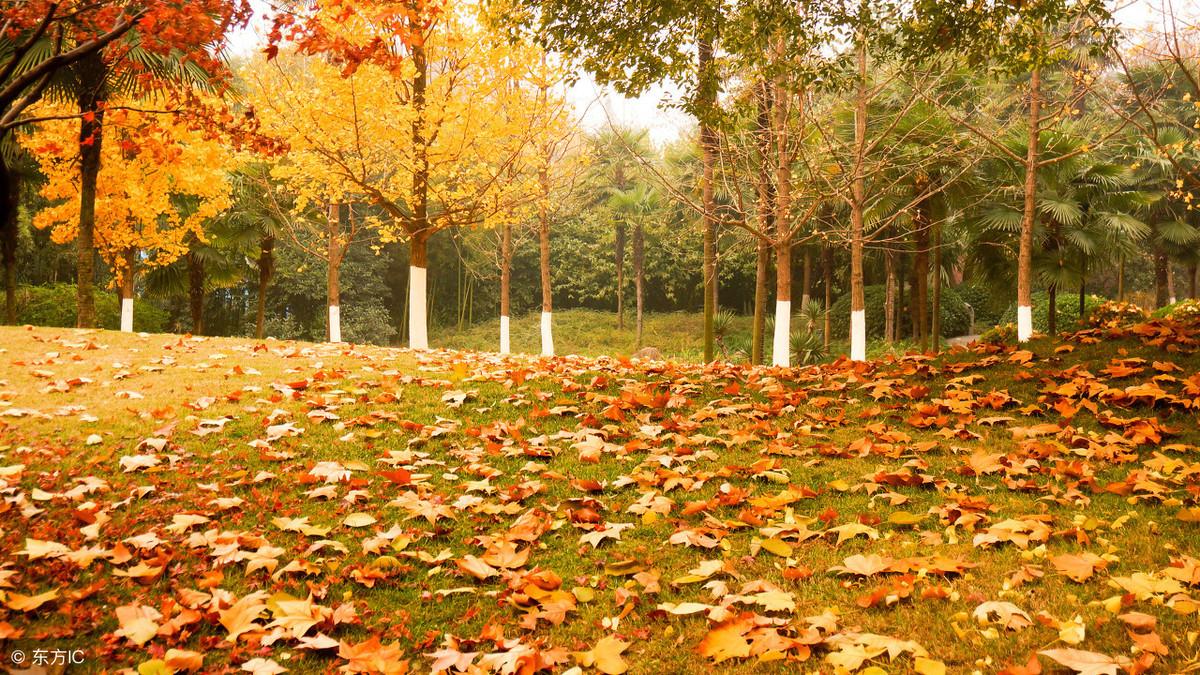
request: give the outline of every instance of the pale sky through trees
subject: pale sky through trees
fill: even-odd
[[[681,111],[669,108],[669,104],[678,89],[670,84],[654,87],[644,95],[631,99],[610,90],[606,92],[586,74],[581,74],[579,81],[568,94],[582,119],[584,129],[595,130],[613,124],[647,129],[651,140],[657,146],[669,144],[694,124],[691,118]],[[1200,0],[1124,0],[1118,4],[1117,17],[1121,24],[1132,29],[1146,28],[1160,20],[1162,3],[1172,1],[1178,15],[1191,18],[1200,15]],[[264,40],[265,31],[260,23],[238,32],[231,41],[231,51],[236,56],[248,56],[256,51]],[[264,14],[264,4],[259,0],[254,0],[257,18]]]

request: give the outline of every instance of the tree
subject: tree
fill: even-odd
[[[717,60],[717,41],[722,32],[724,18],[720,4],[677,0],[611,0],[599,3],[577,0],[516,0],[507,22],[518,30],[527,31],[545,47],[560,52],[592,74],[601,85],[613,85],[624,95],[638,95],[655,83],[668,79],[682,84],[686,93],[683,105],[699,121],[699,142],[703,167],[700,179],[704,296],[704,359],[714,358],[714,319],[716,307],[716,219],[713,178],[717,152],[716,118],[717,99],[721,84]]]
[[[651,153],[647,131],[620,127],[603,130],[589,140],[590,152],[595,159],[588,178],[596,198],[590,203],[597,207],[607,207],[609,190],[625,191],[631,188],[640,171],[640,166],[650,160]],[[627,233],[625,219],[613,218],[614,232],[614,256],[616,267],[615,292],[618,328],[624,330],[625,257]]]
[[[78,325],[93,326],[95,317],[92,297],[94,204],[96,181],[102,150],[103,121],[110,93],[146,99],[147,88],[172,85],[174,107],[195,107],[197,100],[186,95],[198,76],[217,84],[227,73],[218,55],[227,33],[245,23],[251,14],[249,0],[205,0],[183,4],[158,0],[115,0],[111,2],[85,2],[66,8],[54,0],[26,0],[8,14],[0,42],[0,144],[17,127],[43,120],[24,114],[44,96],[69,97],[78,107],[73,111],[57,110],[50,119],[75,118],[79,120],[80,200],[77,246]]]
[[[658,193],[648,183],[638,182],[626,190],[613,190],[608,202],[610,208],[624,223],[633,227],[633,249],[635,284],[636,320],[636,346],[640,349],[643,345],[643,326],[645,259],[644,247],[645,243],[645,227],[647,218],[660,208],[658,201]]]
[[[1034,0],[1029,2],[1011,3],[997,0],[980,3],[973,12],[961,12],[958,3],[933,0],[926,4],[909,46],[917,52],[929,53],[939,50],[948,35],[956,37],[948,46],[967,56],[968,61],[990,63],[1007,74],[1027,76],[1024,112],[1024,125],[1027,138],[1024,157],[1017,156],[997,140],[996,131],[982,129],[960,116],[954,120],[1000,152],[1023,164],[1022,220],[1019,235],[1017,270],[1017,331],[1020,342],[1032,337],[1032,295],[1034,231],[1037,208],[1038,171],[1054,163],[1068,159],[1070,154],[1046,159],[1041,154],[1041,134],[1071,117],[1070,113],[1090,89],[1096,75],[1084,71],[1078,73],[1077,87],[1073,87],[1058,101],[1048,100],[1041,82],[1046,71],[1069,59],[1072,51],[1082,48],[1095,55],[1107,52],[1115,36],[1111,13],[1103,0]],[[1082,146],[1078,152],[1085,152],[1089,146]]]
[[[409,12],[414,28],[412,44],[396,46],[406,57],[391,68],[365,61],[348,70],[333,61],[283,52],[271,62],[254,63],[246,75],[265,130],[286,141],[291,149],[288,160],[272,170],[295,191],[300,210],[312,203],[366,203],[375,210],[364,225],[378,231],[382,242],[405,241],[409,244],[408,342],[412,348],[428,347],[426,270],[429,237],[446,228],[483,226],[501,205],[489,198],[536,131],[501,115],[504,88],[521,74],[522,61],[511,57],[511,50],[522,48],[498,42],[484,33],[471,2],[447,7],[427,22]],[[365,23],[357,26],[359,37],[373,29]],[[310,94],[315,88],[325,95],[318,99]]]
[[[75,142],[71,119],[46,121],[20,139],[24,147],[37,157],[46,182],[40,192],[52,205],[34,216],[34,226],[52,229],[55,242],[70,242],[83,236],[84,209],[92,209],[94,250],[113,268],[122,305],[121,330],[132,331],[136,278],[141,270],[168,265],[187,253],[190,240],[204,240],[204,222],[222,213],[230,205],[230,188],[225,178],[231,157],[228,148],[178,117],[132,111],[131,105],[106,111],[111,137],[98,153]],[[90,204],[76,200],[80,154],[97,165],[94,203]],[[54,108],[44,107],[37,110],[53,116]]]

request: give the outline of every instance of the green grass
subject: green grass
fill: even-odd
[[[624,329],[619,329],[616,313],[582,309],[554,311],[553,320],[556,353],[586,356],[628,356],[636,351],[635,317],[631,311],[626,314]],[[703,316],[693,312],[647,313],[644,317],[644,346],[658,348],[666,358],[684,361],[700,361],[703,354]],[[497,351],[499,342],[499,319],[494,319],[476,324],[459,332],[450,327],[433,332],[432,341],[437,346],[461,350]],[[510,329],[512,351],[516,353],[540,354],[540,313],[531,313],[511,320]],[[734,331],[750,335],[751,317],[738,317],[734,323]]]
[[[615,313],[585,309],[554,311],[554,334],[556,353],[595,357],[605,356],[626,357],[636,352],[636,328],[632,312],[626,317],[624,329],[620,328]],[[657,348],[668,360],[695,363],[703,361],[703,315],[698,312],[671,312],[667,313],[647,313],[644,317],[644,346]],[[499,319],[493,319],[469,326],[460,331],[452,326],[432,330],[432,343],[437,347],[495,353],[499,344]],[[531,313],[511,320],[510,327],[511,350],[515,353],[540,354],[540,313]],[[735,361],[745,360],[745,355],[737,351],[738,345],[749,345],[753,317],[731,314],[727,340],[718,340],[716,347],[719,356]],[[891,345],[882,340],[871,340],[868,345],[868,357],[873,358],[902,355],[919,347],[915,342],[905,339]],[[845,336],[834,335],[824,361],[830,361],[849,353],[849,344]],[[768,322],[764,348],[768,361],[771,347],[771,326]]]
[[[308,651],[286,634],[267,646],[270,611],[236,642],[227,641],[219,610],[254,591],[291,594],[328,608],[353,607],[356,619],[335,623],[327,617],[308,630],[354,646],[373,636],[396,645],[415,672],[429,670],[427,655],[451,643],[464,652],[500,653],[516,639],[567,669],[606,635],[631,643],[623,656],[634,673],[833,671],[829,639],[771,662],[748,656],[714,663],[696,652],[712,624],[701,614],[673,616],[656,609],[660,603],[721,603],[703,583],[671,584],[704,560],[723,559],[738,577],[724,577],[727,603],[749,582],[767,581],[793,597],[795,610],[766,612],[786,638],[798,636],[809,617],[833,610],[840,634],[873,633],[916,642],[951,672],[995,671],[1039,649],[1065,647],[1054,624],[1079,615],[1087,630],[1079,649],[1131,657],[1131,638],[1106,602],[1121,595],[1111,578],[1160,573],[1174,559],[1200,551],[1195,525],[1176,516],[1197,503],[1197,425],[1187,381],[1200,370],[1197,354],[1147,345],[1134,334],[1109,334],[1060,354],[1046,338],[1031,343],[1032,360],[1018,364],[1007,353],[954,352],[935,361],[889,356],[861,370],[844,363],[788,371],[682,365],[646,371],[604,362],[273,342],[48,329],[1,328],[0,410],[34,412],[0,416],[0,468],[1,489],[6,517],[0,535],[0,628],[14,636],[0,650],[79,647],[88,657],[82,672],[135,668],[173,648],[200,651],[208,672],[263,656],[297,672],[325,672],[348,664],[337,650]],[[895,576],[858,579],[829,571],[854,554],[942,556],[979,565],[958,577],[919,576],[913,597],[864,609],[855,601]],[[1153,614],[1168,652],[1156,661],[1161,672],[1181,672],[1196,663],[1196,623],[1180,596],[1123,602],[1119,610]],[[486,543],[532,513],[552,525],[528,547],[528,562],[482,582],[460,571],[454,560],[487,554]],[[632,331],[616,332],[614,316],[565,311],[555,315],[559,352],[622,354],[631,351]],[[815,530],[867,522],[879,539],[856,536],[839,545],[832,534],[794,544],[789,559],[751,549],[762,528],[799,520]],[[594,598],[577,604],[558,625],[543,618],[528,626],[528,572],[553,572],[564,591],[589,588]],[[195,621],[136,645],[118,634],[117,606],[146,605],[179,621],[184,604],[198,607]],[[973,546],[973,535],[1007,518],[1047,517],[1054,533],[1043,544]],[[696,317],[668,315],[648,320],[646,343],[672,355],[699,348]],[[65,559],[27,559],[26,538],[60,543],[72,550],[127,548],[133,559],[102,557],[83,569]],[[1015,603],[1036,619],[1022,631],[992,631],[969,618],[976,605],[993,599]],[[1151,418],[1174,432],[1160,443],[1126,444],[1120,430],[1100,423],[1106,416]],[[1110,564],[1082,584],[1056,573],[1048,557],[1081,551],[1107,556]],[[586,507],[607,523],[632,523],[619,540],[584,546],[571,514]],[[340,462],[352,475],[323,501],[304,494],[325,484],[305,476],[319,462]],[[158,467],[123,472],[120,462],[156,433],[169,440]],[[1074,379],[1098,383],[1072,400],[1097,406],[1063,419],[1051,390]],[[298,563],[303,572],[248,571],[246,558],[264,539],[279,550],[277,571]],[[661,576],[657,594],[630,577],[607,574],[605,564],[628,559]],[[1103,393],[1153,381],[1176,400],[1123,402]],[[964,471],[975,453],[998,454],[1011,469],[975,477]],[[674,533],[698,527],[722,541],[713,549],[667,543]],[[948,509],[964,496],[986,503],[977,520],[951,524]],[[514,350],[536,351],[536,317],[514,321]],[[649,519],[629,509],[652,492],[671,500],[669,512]],[[489,350],[493,334],[479,326],[442,344]],[[279,515],[333,528],[323,536],[284,531],[271,522]],[[1103,374],[1112,358],[1145,357],[1144,370],[1118,379]],[[1010,429],[1050,423],[1064,431],[1023,445]],[[14,597],[53,591],[59,596],[33,611],[5,608]],[[931,478],[925,486],[894,485],[872,477],[906,470]],[[786,507],[751,505],[786,488],[810,491]],[[1024,565],[1038,565],[1045,576],[1011,590],[1005,582]],[[269,426],[286,420],[305,431],[261,446]],[[413,515],[397,501],[441,507],[448,516],[433,522]],[[916,662],[908,654],[866,661],[890,671],[910,671]],[[406,544],[366,550],[363,542],[395,527]],[[590,462],[574,444],[590,433],[610,444]],[[141,561],[164,571],[140,582],[116,575]],[[383,473],[396,467],[424,477],[416,487],[396,483]],[[179,513],[212,518],[183,532],[169,529]],[[1015,401],[998,409],[980,406],[985,396],[1003,390]],[[219,433],[194,435],[201,420],[230,418]],[[359,529],[341,524],[350,513],[369,513],[377,522]],[[939,407],[964,392],[971,403],[962,415]],[[888,517],[900,510],[926,517],[915,525],[892,524]],[[152,532],[162,542],[143,551],[127,540]],[[933,411],[945,417],[931,426],[914,426],[914,414]],[[219,512],[209,503],[216,497],[244,499],[243,504]],[[87,495],[71,491],[85,479],[105,482]],[[459,408],[442,401],[448,392],[471,393]],[[788,567],[810,568],[807,579],[787,578]],[[99,512],[101,527],[93,538],[83,529]],[[877,398],[864,384],[893,381]],[[347,551],[311,547],[321,540],[339,542]],[[1149,363],[1174,363],[1178,372],[1158,373]],[[49,384],[73,381],[68,391],[43,391]],[[230,595],[200,602],[213,587]],[[1011,416],[1012,422],[980,423],[988,416]],[[983,377],[969,384],[950,382],[973,373]],[[597,493],[573,479],[599,481]],[[920,595],[939,586],[945,599]],[[213,542],[225,532],[221,559]]]

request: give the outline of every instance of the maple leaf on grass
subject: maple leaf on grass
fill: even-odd
[[[258,657],[245,662],[241,666],[241,670],[257,675],[280,675],[288,670],[272,659]]]
[[[1081,584],[1091,578],[1097,569],[1101,569],[1107,566],[1108,561],[1090,552],[1085,552],[1079,555],[1065,554],[1051,557],[1050,562],[1059,573]]]
[[[1122,657],[1112,657],[1101,653],[1072,649],[1056,649],[1042,650],[1037,653],[1046,657],[1072,670],[1080,675],[1118,675],[1122,669],[1130,665],[1129,659]]]
[[[1033,624],[1031,617],[1022,609],[1011,603],[1003,601],[988,601],[977,606],[971,615],[981,624],[996,624],[1010,630],[1020,630],[1028,627]]]
[[[598,641],[590,651],[576,653],[575,658],[583,667],[593,667],[598,671],[607,675],[621,675],[628,670],[628,664],[622,656],[631,644],[613,636],[606,636]]]
[[[124,637],[137,646],[142,646],[157,634],[159,627],[158,621],[163,617],[158,611],[151,607],[133,604],[119,607],[115,610],[120,628],[114,634]]]
[[[456,566],[462,571],[479,580],[483,580],[500,575],[498,570],[482,560],[469,554],[455,561]]]
[[[229,633],[227,640],[234,642],[244,633],[261,629],[260,625],[255,622],[262,612],[267,609],[267,605],[264,601],[268,598],[267,593],[260,591],[256,591],[245,596],[226,609],[219,612],[219,620]]]
[[[697,650],[701,655],[712,659],[716,663],[735,658],[744,658],[750,655],[751,645],[745,636],[755,625],[755,614],[751,612],[745,612],[728,619],[709,630],[698,646]]]
[[[403,653],[397,642],[386,645],[382,643],[377,635],[363,642],[352,644],[344,641],[340,643],[338,656],[348,661],[340,669],[347,673],[365,673],[383,675],[400,675],[409,672],[408,662],[402,659]]]

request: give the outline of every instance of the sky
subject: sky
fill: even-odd
[[[592,79],[584,74],[568,94],[581,119],[582,126],[589,130],[602,129],[612,125],[647,129],[652,143],[659,147],[669,144],[695,127],[689,116],[677,110],[669,108],[669,103],[678,93],[678,89],[670,84],[653,88],[638,98],[631,99],[596,85]],[[1161,20],[1161,7],[1164,2],[1172,2],[1176,13],[1181,16],[1200,17],[1200,0],[1117,0],[1116,18],[1123,26],[1133,29],[1145,29],[1153,26]],[[261,24],[253,24],[234,35],[231,41],[231,52],[239,57],[249,55],[260,49],[265,33]],[[259,17],[265,8],[259,0],[251,0]]]

